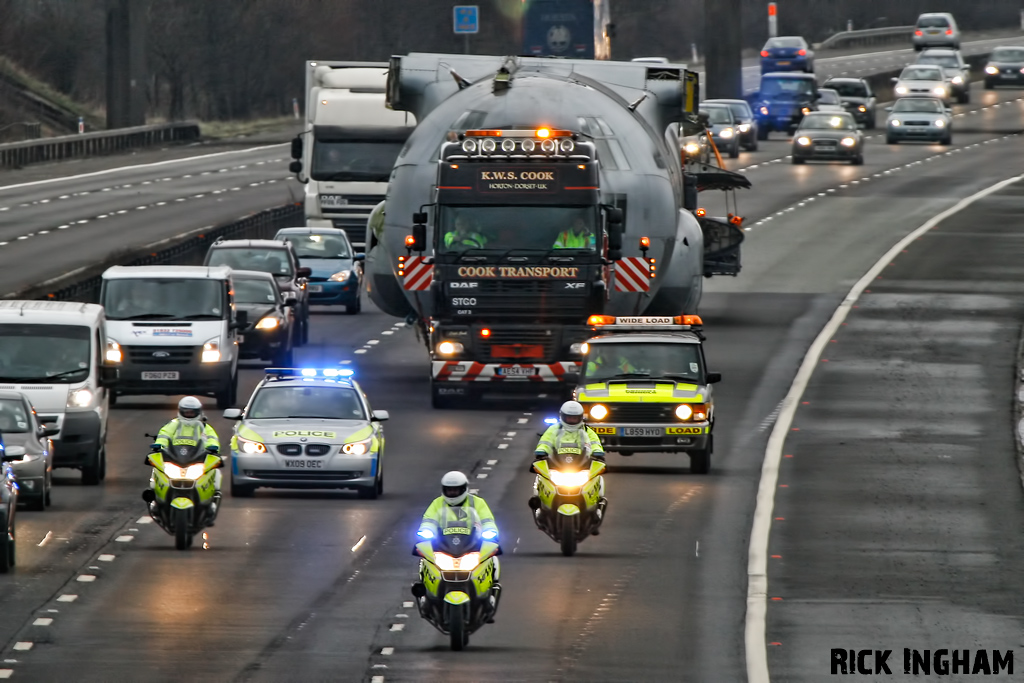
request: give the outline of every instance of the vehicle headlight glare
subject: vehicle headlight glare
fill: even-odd
[[[939,119],[935,121],[935,126],[939,128],[941,128],[945,127],[945,121],[941,119]]]
[[[750,125],[748,124],[740,124],[739,127],[739,131],[742,133],[748,132],[750,129]]]
[[[812,110],[808,107],[803,107],[801,110],[802,113],[806,115],[807,113],[808,115],[811,111]]]
[[[208,341],[203,345],[201,363],[213,363],[221,361],[221,353],[219,349],[219,342],[217,338],[215,338]]]
[[[93,392],[87,387],[83,387],[72,391],[69,394],[67,402],[67,407],[85,408],[91,405],[94,397]]]
[[[245,439],[241,437],[238,437],[238,444],[241,451],[246,454],[267,453],[266,445],[261,442]]]
[[[551,470],[551,480],[556,486],[567,487],[581,487],[589,481],[590,477],[589,471],[585,470],[577,472],[563,472],[556,470]]]
[[[437,351],[439,355],[448,356],[464,352],[464,345],[458,342],[442,341],[437,346]]]
[[[693,414],[693,410],[689,405],[685,404],[681,404],[676,408],[675,413],[676,417],[681,420],[688,420]]]
[[[370,448],[370,439],[342,445],[342,452],[348,455],[363,455],[369,452]]]
[[[349,279],[351,274],[351,270],[343,270],[332,274],[329,278],[329,280],[335,282],[343,282]]]
[[[256,324],[255,329],[262,330],[270,330],[275,329],[279,326],[280,322],[276,317],[268,316],[263,318]]]
[[[585,342],[583,342],[580,346],[579,352],[584,355],[588,354],[589,352],[589,343]]]
[[[195,480],[199,479],[205,472],[205,466],[201,463],[195,463],[187,467],[184,472],[184,478]]]
[[[891,120],[890,125],[894,127],[898,127],[902,125],[899,119],[895,119]]]
[[[185,478],[186,469],[172,463],[164,463],[163,471],[169,478],[176,479],[180,479]]]
[[[594,404],[590,409],[590,417],[595,420],[599,421],[605,419],[608,415],[609,412],[607,408],[601,404]]]
[[[476,568],[479,564],[480,552],[472,552],[457,558],[451,556],[445,553],[435,552],[435,563],[438,568],[443,571],[470,571]]]
[[[857,142],[855,138],[851,137],[846,137],[841,140],[841,143],[843,146],[850,147],[854,146]]]
[[[997,67],[991,66],[987,66],[985,70],[987,74],[994,75],[999,73],[999,69]],[[1024,69],[1021,70],[1024,71]]]
[[[894,91],[898,94],[905,94],[909,91],[908,90],[905,86],[897,86]]]
[[[700,151],[700,146],[695,142],[687,142],[684,148],[687,154],[692,155],[697,155]]]
[[[107,346],[105,354],[105,361],[112,363],[121,363],[123,359],[123,353],[121,347],[118,342],[108,338],[107,341]]]
[[[867,110],[866,106],[862,105],[861,104],[858,108],[859,111],[866,114]]]
[[[723,139],[727,139],[732,137],[734,133],[731,128],[727,128],[720,131],[720,135]]]
[[[963,80],[961,76],[956,76],[954,77],[953,77],[951,82],[958,85],[963,83]]]
[[[805,136],[797,137],[797,144],[803,146],[807,146],[811,144],[811,139]]]
[[[940,96],[944,96],[946,95],[946,91],[945,87],[941,86],[934,88],[933,93]]]
[[[763,115],[767,115],[769,114],[769,110],[767,106],[761,106],[759,112]]]

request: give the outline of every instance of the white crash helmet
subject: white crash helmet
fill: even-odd
[[[584,411],[583,407],[579,402],[570,400],[566,402],[560,407],[559,418],[561,425],[565,430],[572,431],[576,431],[582,426],[584,417]]]
[[[442,477],[442,494],[446,502],[450,505],[460,505],[465,501],[468,495],[469,482],[467,477],[461,471],[450,471]]]
[[[202,415],[202,405],[198,398],[191,396],[186,396],[179,401],[178,406],[178,415],[181,422],[192,424],[199,422]]]

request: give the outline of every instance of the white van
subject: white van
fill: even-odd
[[[228,266],[114,266],[102,274],[101,304],[105,308],[108,350],[106,359],[120,370],[110,401],[125,395],[170,395],[189,394],[214,396],[220,410],[233,406],[236,400],[239,351],[239,331],[247,324],[245,312],[234,315],[231,270]]]
[[[20,391],[29,398],[45,428],[58,430],[54,436],[54,466],[80,468],[84,484],[96,485],[105,477],[109,385],[116,381],[117,369],[104,366],[106,332],[103,307],[97,305],[71,302],[0,300],[0,390]]]

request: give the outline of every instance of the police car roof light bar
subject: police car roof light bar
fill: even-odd
[[[266,368],[264,373],[268,376],[283,378],[286,377],[299,377],[314,378],[318,377],[331,378],[346,378],[351,377],[355,374],[354,370],[347,368],[327,368],[323,369],[307,368]]]

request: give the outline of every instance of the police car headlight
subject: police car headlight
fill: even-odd
[[[280,322],[275,316],[268,316],[263,318],[256,324],[255,329],[262,330],[270,330],[275,329],[279,326]]]
[[[214,338],[204,343],[202,351],[202,363],[215,363],[221,361],[221,353],[219,349],[219,342],[218,338]]]
[[[589,481],[590,475],[589,470],[569,473],[556,470],[551,470],[551,480],[556,486],[565,487],[582,487]]]
[[[590,408],[590,412],[589,414],[592,419],[599,421],[604,419],[608,416],[609,412],[607,408],[601,404],[595,404]]]
[[[245,439],[241,437],[237,437],[239,450],[246,454],[267,453],[266,445],[261,442]]]
[[[458,354],[463,352],[464,348],[463,344],[458,342],[442,341],[437,345],[436,350],[439,355],[448,356]]]
[[[351,274],[351,270],[343,270],[333,274],[329,278],[330,281],[337,282],[343,282],[348,280]]]
[[[367,439],[362,441],[351,443],[347,443],[342,446],[342,452],[348,455],[363,455],[369,452],[370,449],[371,439]]]
[[[68,396],[67,403],[67,408],[84,408],[89,407],[92,403],[94,396],[93,392],[87,387],[84,387],[71,391]]]
[[[121,363],[123,359],[123,354],[120,345],[112,339],[107,338],[107,346],[105,356],[106,361],[112,363]]]
[[[675,413],[676,417],[681,420],[686,420],[690,419],[693,414],[693,411],[689,405],[685,404],[681,404],[676,408]]]

